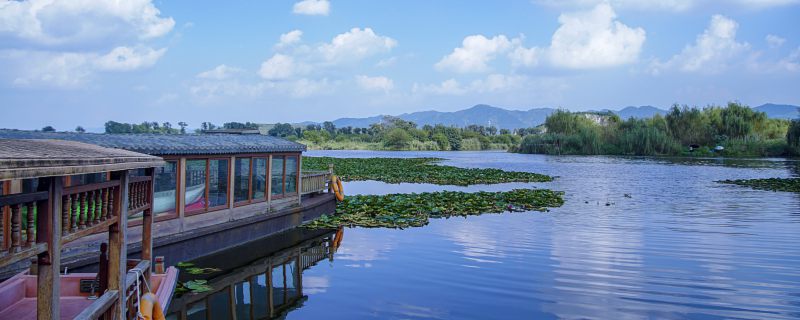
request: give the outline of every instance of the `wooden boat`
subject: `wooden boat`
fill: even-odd
[[[11,230],[0,236],[0,268],[35,259],[30,271],[19,274],[0,284],[0,319],[136,319],[141,293],[152,290],[159,304],[168,305],[177,281],[177,270],[169,267],[164,274],[153,274],[151,263],[153,256],[153,216],[152,212],[154,167],[163,166],[163,159],[139,153],[77,142],[54,140],[16,140],[0,139],[0,182],[13,179],[34,180],[38,186],[36,190],[0,195],[0,211],[9,219],[0,219],[0,230]],[[85,237],[107,234],[107,244],[101,245],[98,273],[60,274],[62,246]],[[128,217],[141,213],[142,219],[141,260],[128,260],[127,247]],[[108,172],[110,177],[107,181],[91,184],[63,186],[67,176]],[[88,299],[96,288],[97,299]],[[87,285],[91,290],[80,290]]]
[[[36,311],[37,297],[37,276],[26,271],[0,284],[0,319],[13,319],[18,320],[37,319]],[[87,292],[81,288],[81,284],[90,281],[96,281],[97,273],[73,273],[60,276],[60,283],[61,319],[74,319],[91,305],[98,297],[91,292]],[[176,285],[178,270],[174,267],[169,267],[164,274],[153,274],[150,278],[150,288],[155,292],[160,306],[165,310],[169,307]]]

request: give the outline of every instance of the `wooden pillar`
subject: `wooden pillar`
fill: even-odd
[[[152,233],[154,216],[153,218],[154,192],[155,169],[151,168],[146,169],[146,175],[152,178],[151,179],[146,188],[146,202],[150,204],[150,208],[143,211],[142,238],[142,246],[141,259],[150,261],[153,266],[153,235]],[[150,282],[150,269],[145,273],[145,277],[148,283]]]
[[[126,312],[125,295],[126,285],[125,281],[127,270],[127,248],[126,244],[127,222],[129,198],[128,197],[129,171],[125,170],[123,171],[117,171],[112,173],[112,179],[120,181],[120,185],[115,192],[114,213],[118,219],[117,223],[109,226],[109,273],[109,290],[118,290],[117,306],[114,312],[116,319],[126,319]]]
[[[186,157],[179,158],[178,169],[178,184],[176,204],[176,212],[178,216],[179,222],[179,232],[183,232],[184,230],[185,205],[186,189]]]
[[[235,164],[236,158],[235,156],[231,156],[229,160],[228,188],[228,218],[230,222],[234,220],[233,210],[235,201],[234,191],[235,193],[235,180],[236,168]]]
[[[37,256],[38,269],[37,284],[37,319],[49,320],[54,319],[60,319],[60,278],[59,274],[61,246],[61,218],[62,194],[63,190],[61,176],[43,179],[47,184],[49,195],[48,200],[38,202],[37,244],[47,244],[47,250]]]
[[[296,184],[297,190],[298,200],[298,205],[302,204],[302,173],[302,154],[301,152],[298,156],[297,173],[297,186]]]
[[[272,155],[270,154],[267,158],[268,164],[267,169],[268,167],[267,178],[267,212],[270,212],[272,207],[271,208],[272,190],[272,164],[273,166],[272,159]]]

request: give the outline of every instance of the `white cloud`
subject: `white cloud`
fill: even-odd
[[[460,95],[465,93],[468,91],[456,80],[451,78],[442,82],[441,84],[437,84],[421,85],[416,83],[413,85],[412,92],[417,93],[430,93],[442,95]]]
[[[244,71],[239,68],[232,67],[222,64],[210,70],[199,73],[196,77],[202,79],[223,80],[231,78],[237,74],[238,74]]]
[[[154,49],[147,47],[140,46],[136,47],[117,47],[105,54],[99,54],[91,52],[85,53],[26,50],[0,50],[0,60],[5,66],[5,71],[10,78],[12,85],[24,87],[48,87],[77,88],[83,86],[99,72],[123,72],[147,68],[153,66],[160,57],[166,52],[166,48]]]
[[[607,3],[616,8],[623,10],[655,11],[682,12],[704,6],[712,7],[729,6],[755,10],[776,7],[798,4],[800,0],[534,0],[535,3],[551,7],[571,9],[592,7],[602,3]]]
[[[104,71],[129,71],[153,66],[157,61],[168,50],[164,48],[156,50],[148,47],[126,47],[117,47],[107,54],[97,58],[95,62],[97,69]]]
[[[538,65],[541,53],[541,49],[535,47],[531,48],[526,48],[520,45],[514,48],[508,55],[509,58],[513,67],[534,67]]]
[[[387,77],[383,76],[370,77],[365,75],[359,75],[355,77],[357,85],[366,90],[375,91],[382,91],[387,92],[393,89],[394,85],[393,80]]]
[[[376,54],[388,52],[397,45],[397,41],[389,37],[377,35],[371,28],[353,28],[349,31],[338,35],[333,38],[330,43],[322,44],[318,49],[322,59],[329,63],[336,63],[352,61],[357,61]]]
[[[397,57],[389,57],[391,58],[382,59],[375,65],[378,67],[383,68],[390,67],[396,64],[397,60],[398,60]]]
[[[34,51],[8,50],[0,53],[0,59],[10,62],[10,67],[5,71],[11,71],[13,85],[23,87],[48,86],[66,88],[74,88],[83,85],[92,75],[91,62],[92,56],[86,54],[72,53],[58,53]]]
[[[461,95],[469,93],[491,93],[511,91],[523,88],[529,83],[529,77],[520,75],[490,74],[483,78],[474,80],[467,84],[463,84],[457,80],[452,78],[444,81],[439,84],[433,84],[423,85],[415,83],[412,89],[413,92],[418,93],[444,95]]]
[[[292,30],[292,31],[285,33],[280,36],[280,40],[278,44],[276,45],[279,47],[284,47],[292,45],[300,42],[303,34],[304,33],[300,30]]]
[[[800,46],[794,50],[786,57],[782,59],[777,63],[777,67],[779,70],[783,70],[791,72],[800,72]]]
[[[110,1],[80,0],[68,1],[42,0],[0,2],[0,66],[12,80],[12,84],[19,86],[50,86],[68,88],[76,88],[85,84],[99,72],[131,71],[151,67],[166,53],[167,48],[153,49],[145,42],[165,35],[173,29],[175,22],[172,18],[162,17],[160,12],[150,0]]]
[[[297,14],[310,15],[323,15],[327,16],[330,11],[330,2],[327,0],[304,0],[294,4],[293,9],[293,13]]]
[[[770,48],[777,48],[782,46],[786,41],[786,39],[775,35],[770,34],[765,37],[765,39]]]
[[[85,44],[106,44],[125,39],[147,40],[160,37],[171,31],[175,24],[174,19],[161,17],[160,12],[150,0],[105,1],[85,0],[60,1],[52,0],[30,0],[28,1],[6,1],[0,4],[0,38],[10,38],[17,41],[4,41],[0,42],[13,45],[19,41],[30,44],[50,46]]]
[[[570,68],[594,68],[609,67],[632,63],[637,60],[646,37],[645,31],[641,28],[631,28],[620,22],[615,20],[616,15],[612,7],[607,3],[601,3],[588,12],[582,12],[563,14],[559,17],[560,27],[553,35],[548,54],[550,62],[556,66]]]
[[[269,80],[280,80],[289,78],[306,73],[310,67],[300,62],[296,62],[292,56],[281,54],[276,54],[269,59],[263,62],[259,71],[259,75],[263,78]]]
[[[512,42],[505,35],[501,35],[490,38],[480,35],[472,35],[464,38],[462,42],[462,46],[454,49],[452,53],[443,57],[435,66],[439,71],[452,71],[460,73],[472,73],[485,72],[490,69],[488,63],[496,58],[497,55],[507,51],[512,46]]]
[[[665,63],[654,62],[654,73],[658,74],[663,69],[677,69],[686,72],[718,73],[726,69],[732,64],[739,63],[750,50],[749,44],[737,42],[736,37],[738,26],[737,22],[721,15],[713,15],[708,27],[702,34],[698,35],[694,44],[688,45],[678,54]]]

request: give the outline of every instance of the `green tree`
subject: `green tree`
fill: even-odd
[[[450,144],[448,139],[446,135],[442,133],[437,133],[432,136],[432,140],[436,142],[439,147],[440,151],[449,151],[450,149]]]
[[[54,132],[56,131],[54,127],[48,125],[48,126],[43,127],[41,130],[41,131],[46,132]]]
[[[81,133],[85,133],[86,131],[82,126],[78,126],[75,128],[75,132]]]
[[[387,148],[398,150],[403,149],[408,147],[412,140],[411,136],[406,130],[399,128],[394,128],[385,134],[384,144]]]

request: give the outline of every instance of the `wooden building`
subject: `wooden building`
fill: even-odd
[[[154,168],[164,166],[162,158],[133,152],[70,141],[48,140],[13,140],[1,139],[0,144],[0,183],[4,186],[0,201],[3,218],[0,222],[0,267],[6,267],[34,259],[31,269],[0,283],[0,319],[93,319],[100,318],[133,319],[138,308],[132,292],[149,287],[158,291],[163,303],[168,304],[178,272],[172,268],[171,275],[151,275],[153,215],[152,196]],[[61,257],[66,247],[85,238],[92,238],[107,245],[107,253],[95,252],[94,259],[100,263],[99,273],[61,274]],[[140,215],[141,237],[141,252],[138,260],[127,260],[127,226],[129,215]],[[106,174],[104,181],[69,185],[70,176]],[[30,190],[8,190],[11,181],[28,181]],[[96,292],[95,299],[90,299],[90,293],[80,289],[85,279]]]
[[[331,172],[301,172],[302,152],[307,149],[304,145],[283,139],[257,134],[187,134],[183,135],[135,134],[53,133],[11,130],[0,130],[0,139],[54,139],[83,142],[109,148],[138,152],[163,158],[165,165],[156,169],[153,176],[153,211],[156,235],[155,244],[159,255],[165,255],[170,263],[200,255],[201,251],[189,253],[175,249],[180,242],[195,241],[201,236],[202,250],[217,250],[236,245],[250,238],[278,232],[299,225],[324,213],[334,213],[335,201],[331,195],[324,193]],[[72,255],[67,263],[72,269],[94,263],[91,255],[85,256],[81,254],[96,252],[96,240],[87,239],[73,246],[84,246],[84,250],[71,250]],[[68,187],[109,181],[111,172],[94,173],[69,176],[65,182]],[[34,188],[37,182],[33,180],[16,179],[2,184],[2,194],[10,194]],[[141,216],[131,216],[129,223],[133,242],[130,249],[134,253],[140,250],[138,243],[141,236]]]

